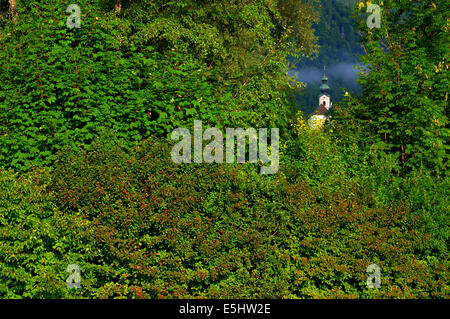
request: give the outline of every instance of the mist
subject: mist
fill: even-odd
[[[326,67],[326,75],[331,79],[338,79],[344,83],[355,85],[355,82],[358,76],[359,70],[353,68],[357,66],[362,66],[362,64],[358,62],[340,62]],[[303,68],[291,70],[289,74],[299,81],[303,82],[311,86],[315,85],[319,85],[324,72],[323,69],[315,67],[303,67]]]

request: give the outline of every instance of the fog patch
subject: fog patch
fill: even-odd
[[[358,62],[340,62],[326,67],[326,74],[328,78],[332,81],[333,78],[338,79],[345,83],[355,83],[356,80],[360,71],[355,67],[360,66],[361,68],[362,64]],[[305,67],[298,69],[292,70],[288,73],[292,76],[297,80],[305,83],[311,86],[320,84],[324,72],[323,68],[313,67]]]

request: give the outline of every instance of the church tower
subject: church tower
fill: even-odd
[[[328,79],[325,73],[325,66],[324,68],[324,74],[322,78],[322,83],[320,87],[319,104],[317,108],[310,117],[309,122],[310,126],[315,129],[321,127],[328,117],[327,114],[333,103],[330,100],[330,88],[327,82]]]
[[[329,110],[331,106],[330,97],[330,93],[329,95],[330,88],[328,84],[327,83],[328,79],[325,73],[325,66],[324,68],[324,74],[322,78],[322,83],[320,87],[320,93],[321,91],[319,98],[319,105],[324,105],[327,110]]]

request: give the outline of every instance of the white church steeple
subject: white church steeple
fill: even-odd
[[[329,95],[330,88],[327,83],[328,79],[325,73],[326,69],[324,65],[324,74],[322,78],[322,83],[320,86],[319,105],[313,113],[309,119],[309,123],[312,128],[319,128],[325,122],[328,117],[326,115],[333,103],[330,100],[330,93]]]
[[[324,74],[322,78],[322,83],[320,87],[320,93],[321,91],[319,98],[319,105],[324,105],[327,110],[329,110],[331,106],[330,96],[329,92],[330,88],[327,83],[328,79],[325,72],[326,72],[326,68],[324,65]]]

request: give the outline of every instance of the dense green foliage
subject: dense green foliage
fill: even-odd
[[[210,165],[176,165],[166,155],[170,150],[165,143],[154,140],[131,150],[105,143],[96,144],[91,151],[61,154],[52,173],[37,171],[19,179],[12,172],[2,171],[1,188],[7,190],[2,196],[1,203],[16,203],[12,207],[8,205],[1,211],[1,241],[2,297],[97,297],[157,298],[226,297],[252,298],[419,297],[444,297],[448,295],[447,251],[438,251],[418,218],[411,214],[407,203],[397,203],[391,207],[375,206],[370,195],[360,196],[364,189],[354,185],[338,189],[308,186],[302,178],[287,180],[282,174],[268,180],[250,166]],[[82,268],[83,290],[70,290],[65,285],[65,269],[69,263],[77,263]],[[372,263],[378,263],[382,269],[383,283],[381,290],[367,290],[365,268]],[[343,182],[350,172],[344,171],[309,179],[318,182],[335,179]],[[295,146],[287,146],[291,153],[300,152]],[[310,135],[316,141],[324,137]],[[324,151],[332,154],[333,148]]]
[[[119,11],[111,1],[82,1],[82,28],[67,29],[67,1],[17,1],[17,13],[0,17],[0,239],[0,298],[449,298],[449,245],[450,177],[446,174],[448,58],[440,44],[448,31],[441,2],[424,1],[399,28],[397,7],[408,12],[405,1],[391,1],[381,29],[368,32],[359,10],[355,9],[367,54],[361,59],[370,66],[361,80],[364,94],[347,97],[323,129],[311,130],[302,114],[294,114],[292,93],[299,86],[287,76],[289,61],[306,57],[317,49],[311,24],[317,20],[313,2],[292,0],[224,1],[157,1],[123,0]],[[167,138],[175,127],[191,127],[194,119],[216,127],[280,127],[280,169],[275,175],[260,175],[258,164],[174,164],[169,153],[174,142]],[[67,265],[76,264],[81,268],[81,289],[66,287]],[[381,288],[369,289],[366,283],[370,263],[381,267]],[[378,49],[388,33],[391,50]],[[437,36],[434,41],[425,41],[431,32]],[[0,12],[6,12],[7,6],[0,4]]]
[[[313,18],[308,5],[297,4],[286,8],[285,1],[250,1],[212,2],[196,1],[172,2],[158,1],[127,3],[121,13],[113,12],[101,2],[85,2],[82,6],[82,28],[69,29],[66,25],[66,2],[53,0],[45,4],[30,2],[18,3],[19,17],[16,23],[8,23],[0,32],[0,57],[2,86],[0,90],[0,163],[21,170],[27,170],[34,165],[50,165],[56,151],[66,144],[77,150],[91,143],[103,128],[110,128],[129,143],[154,135],[163,136],[177,127],[191,125],[194,119],[201,119],[215,126],[233,126],[280,127],[286,124],[290,111],[286,94],[291,84],[286,75],[286,56],[308,54],[314,49],[313,34],[309,27]]]

